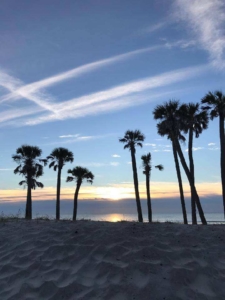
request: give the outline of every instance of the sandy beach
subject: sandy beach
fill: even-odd
[[[131,222],[120,222],[116,223],[91,221],[78,221],[74,223],[69,221],[18,221],[0,222],[0,300],[11,299],[94,299],[120,300],[155,299],[169,300],[180,299],[225,299],[225,245],[224,240],[225,226],[221,225],[195,226],[187,226],[179,224],[159,223],[151,224]]]

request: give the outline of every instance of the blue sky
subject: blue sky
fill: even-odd
[[[164,164],[164,172],[152,171],[152,192],[155,197],[175,197],[179,194],[171,146],[169,141],[158,136],[152,114],[154,107],[170,99],[178,99],[182,102],[198,102],[208,91],[221,90],[225,93],[225,8],[223,0],[119,1],[39,1],[1,1],[0,24],[0,140],[1,144],[0,163],[0,179],[1,199],[23,199],[26,193],[18,185],[20,178],[12,173],[16,166],[11,157],[19,146],[25,143],[39,146],[43,151],[43,157],[49,155],[52,149],[59,146],[65,147],[74,152],[74,164],[65,166],[63,171],[62,188],[63,200],[72,198],[74,187],[72,183],[65,183],[67,169],[77,165],[87,166],[96,177],[92,187],[84,185],[81,197],[86,198],[107,198],[112,199],[133,197],[132,173],[129,151],[123,150],[123,145],[118,142],[126,130],[140,129],[146,136],[143,149],[137,149],[137,162],[142,198],[145,192],[140,156],[150,151],[155,164]],[[197,186],[201,195],[221,194],[219,159],[219,137],[218,120],[209,123],[209,128],[194,143]],[[38,199],[55,199],[56,173],[46,168],[42,181],[46,187],[43,191],[35,191]],[[186,176],[183,174],[187,196],[189,192]],[[183,145],[183,149],[186,155],[187,145]]]

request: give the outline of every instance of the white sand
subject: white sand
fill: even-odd
[[[75,223],[67,221],[22,221],[9,221],[5,223],[0,222],[0,299],[14,299],[18,300],[39,299],[84,299],[130,300],[161,299],[171,300],[178,299],[217,299],[225,299],[225,226],[221,225],[197,226],[188,226],[176,224],[163,224],[115,223],[87,221],[79,221]]]

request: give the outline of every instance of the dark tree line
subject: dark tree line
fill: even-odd
[[[37,181],[38,178],[43,175],[43,167],[47,165],[50,160],[49,168],[53,167],[54,171],[58,170],[57,179],[56,206],[56,220],[60,220],[60,199],[61,177],[61,172],[64,165],[68,162],[73,162],[74,158],[72,152],[65,148],[57,148],[53,150],[49,156],[45,159],[40,158],[42,151],[39,147],[26,145],[23,145],[16,150],[16,155],[12,156],[13,160],[20,165],[14,170],[15,175],[16,174],[22,175],[25,179],[18,184],[27,186],[27,196],[25,216],[26,219],[32,219],[32,189],[35,189],[37,187],[43,188],[44,187],[43,183]],[[71,175],[67,177],[66,182],[76,181],[76,188],[74,198],[74,204],[73,221],[76,221],[77,211],[77,204],[79,191],[82,183],[85,179],[92,184],[94,176],[88,169],[78,166],[68,170],[68,174]]]
[[[201,104],[197,103],[180,104],[178,100],[170,100],[161,105],[157,105],[153,112],[154,119],[158,121],[157,126],[157,131],[160,136],[166,137],[171,141],[180,194],[181,205],[184,224],[188,223],[180,166],[182,166],[190,185],[191,197],[192,224],[197,224],[196,207],[202,224],[206,225],[207,223],[195,184],[195,171],[193,153],[193,149],[194,137],[198,138],[202,132],[208,128],[209,119],[219,118],[219,130],[221,154],[220,159],[222,191],[224,214],[225,219],[225,132],[224,128],[225,112],[225,95],[220,91],[209,92],[201,99]],[[45,186],[40,182],[36,180],[43,175],[43,169],[49,162],[49,168],[53,167],[54,171],[57,171],[56,208],[56,219],[60,220],[60,203],[61,173],[64,166],[68,162],[72,163],[74,159],[73,153],[67,149],[61,147],[54,149],[46,159],[41,158],[42,151],[39,147],[26,145],[23,145],[16,150],[16,154],[12,156],[13,160],[18,163],[18,167],[14,171],[15,174],[22,175],[25,179],[18,183],[27,187],[27,196],[25,216],[26,219],[32,219],[32,189],[38,187],[42,188]],[[124,149],[129,149],[131,154],[134,186],[138,217],[138,222],[143,222],[143,217],[139,192],[138,177],[136,161],[136,146],[142,147],[146,136],[139,130],[127,130],[124,135],[125,136],[118,141],[124,144]],[[80,188],[84,180],[92,184],[95,176],[88,169],[79,166],[68,170],[68,175],[66,182],[76,181],[76,187],[74,197],[74,201],[73,220],[76,220],[78,196]],[[152,222],[152,211],[150,191],[150,179],[152,167],[151,158],[151,152],[141,156],[143,169],[146,179],[146,187],[148,214],[149,222]],[[187,163],[180,145],[188,139],[188,161]],[[163,170],[163,166],[159,164],[154,167],[160,170]]]
[[[188,223],[180,167],[181,164],[189,182],[191,195],[192,224],[197,224],[196,207],[198,211],[202,224],[206,225],[207,223],[197,191],[195,184],[195,172],[193,154],[193,143],[194,137],[198,138],[203,131],[208,128],[209,116],[211,120],[219,116],[219,125],[221,156],[220,164],[221,166],[221,171],[222,191],[224,211],[224,219],[225,217],[225,132],[224,128],[225,112],[225,95],[220,91],[216,91],[214,93],[209,92],[201,99],[201,104],[197,103],[180,104],[180,102],[176,100],[170,100],[162,105],[157,105],[153,112],[154,119],[158,121],[157,126],[158,135],[165,137],[171,141],[179,187],[181,204],[184,224]],[[139,222],[143,221],[140,199],[138,188],[138,180],[135,155],[135,146],[139,146],[142,147],[142,143],[144,140],[144,136],[139,130],[131,131],[129,130],[125,132],[124,138],[119,139],[120,142],[125,143],[124,148],[128,148],[131,152],[133,175],[138,215]],[[151,205],[150,190],[148,185],[150,181],[150,176],[146,175],[146,186],[149,222],[152,222],[152,210]],[[188,154],[189,162],[186,161],[180,144],[186,141],[186,135],[188,135]],[[144,169],[144,174],[148,174],[149,166],[147,166],[147,169]],[[143,162],[146,166],[146,161],[147,157],[142,158]]]

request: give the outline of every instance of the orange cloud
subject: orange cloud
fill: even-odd
[[[106,186],[82,186],[79,195],[79,199],[105,199],[118,200],[128,198],[135,198],[134,187],[132,181],[127,183],[113,184],[109,184]],[[151,195],[153,199],[162,198],[166,198],[179,197],[179,190],[177,182],[151,182]],[[221,195],[221,183],[219,182],[214,183],[210,182],[206,182],[202,183],[197,183],[196,186],[199,196],[206,196],[212,194],[217,195]],[[20,189],[16,189],[12,190],[0,190],[0,200],[8,200],[12,201],[25,200],[26,198],[26,190]],[[46,187],[43,189],[39,189],[32,191],[32,196],[33,200],[55,200],[56,196],[56,187]],[[68,188],[61,188],[61,199],[73,199],[74,195],[75,187]],[[140,196],[142,198],[146,198],[146,193],[145,182],[140,182],[139,186]],[[188,183],[184,183],[184,193],[186,197],[190,196],[190,189]]]

